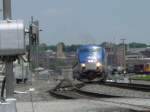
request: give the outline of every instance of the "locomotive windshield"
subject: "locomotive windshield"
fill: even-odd
[[[84,53],[88,52],[86,53],[94,52],[98,52],[102,49],[100,48],[84,48],[79,50],[81,51],[79,52],[86,52]]]
[[[89,61],[87,60],[91,60],[102,61],[104,57],[104,52],[102,48],[100,47],[95,47],[91,46],[93,47],[80,48],[78,51],[78,56],[80,63],[84,63]]]

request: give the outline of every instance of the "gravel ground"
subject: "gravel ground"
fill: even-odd
[[[31,100],[35,102],[40,101],[52,101],[57,99],[55,98],[50,95],[48,91],[56,86],[59,82],[60,81],[52,80],[39,80],[35,78],[32,82],[33,83],[21,84],[16,85],[15,91],[20,94],[15,94],[15,98],[17,99],[17,102],[30,102]]]
[[[54,97],[49,94],[49,90],[53,89],[57,85],[58,85],[63,78],[61,80],[60,77],[63,77],[57,74],[54,75],[56,76],[49,76],[49,77],[45,75],[41,75],[41,74],[39,75],[35,74],[37,75],[33,75],[32,82],[33,83],[29,82],[26,84],[16,84],[16,88],[15,89],[16,93],[20,93],[19,94],[15,94],[15,99],[16,97],[17,101],[22,102],[28,102],[32,101],[36,102],[41,101],[51,101],[56,100],[58,99]],[[65,81],[61,84],[61,86],[70,85],[71,83],[72,82]],[[76,84],[81,82],[75,81],[72,83]],[[30,90],[32,91],[29,91]]]
[[[89,84],[87,85],[83,87],[82,86],[82,90],[88,91],[92,92],[105,94],[119,96],[129,97],[133,97],[134,99],[134,97],[141,98],[149,98],[150,100],[150,92],[144,92],[132,90],[124,89],[115,87],[111,87],[103,85],[93,84]]]
[[[83,100],[79,99],[81,100],[62,100],[50,102],[34,102],[32,108],[32,104],[29,102],[21,102],[17,103],[17,108],[18,112],[148,112],[149,110],[150,109],[145,109],[140,107],[136,107],[128,105],[122,105],[109,102],[98,101],[88,100]]]

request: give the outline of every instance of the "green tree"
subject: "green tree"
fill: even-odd
[[[39,52],[43,52],[49,49],[46,48],[48,48],[46,44],[44,43],[43,43],[39,45]]]
[[[129,47],[132,48],[144,48],[148,47],[148,45],[144,43],[140,43],[132,42],[133,43],[129,43]]]

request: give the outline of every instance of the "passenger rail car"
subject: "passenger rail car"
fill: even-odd
[[[134,68],[134,72],[138,74],[140,73],[141,74],[150,74],[150,63],[146,63],[144,64],[135,65]]]
[[[96,45],[83,45],[85,46],[81,46],[77,51],[77,52],[76,56],[78,61],[76,65],[73,69],[73,76],[75,79],[82,80],[86,80],[91,81],[95,79],[97,79],[101,81],[105,81],[106,77],[105,69],[106,64],[105,60],[106,60],[105,56],[105,52],[104,48],[101,47]]]

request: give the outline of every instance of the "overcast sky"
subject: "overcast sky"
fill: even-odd
[[[41,41],[49,44],[55,44],[62,41],[68,44],[92,43],[100,43],[104,41],[115,42],[120,42],[120,38],[126,38],[128,42],[136,41],[137,42],[143,42],[150,43],[150,0],[12,0],[12,14],[14,19],[24,19],[26,25],[30,20],[31,16],[33,16],[40,21],[40,25],[43,30],[40,35]]]

